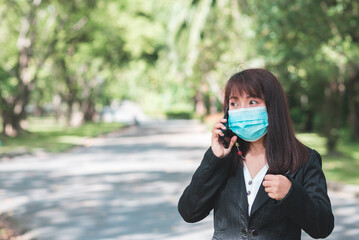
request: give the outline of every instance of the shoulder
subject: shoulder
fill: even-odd
[[[313,169],[320,170],[321,172],[322,164],[322,160],[321,156],[316,150],[306,146],[307,152],[308,150],[307,158],[304,162],[304,164],[295,171],[289,175],[293,177],[298,175],[302,176],[306,174],[307,172],[313,170]]]
[[[308,149],[308,159],[306,163],[302,166],[298,177],[300,177],[303,184],[318,184],[324,180],[325,182],[325,178],[324,173],[322,167],[322,160],[321,156],[316,150],[309,148]]]
[[[315,165],[319,165],[321,168],[322,164],[322,158],[320,154],[315,150],[308,147],[307,146],[308,152],[308,159],[305,165],[306,167],[310,166],[314,164]]]

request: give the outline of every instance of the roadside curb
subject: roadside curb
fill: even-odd
[[[337,193],[344,197],[349,198],[353,198],[358,201],[359,201],[359,186],[355,185],[338,183],[339,182],[327,182],[329,192],[330,191],[332,191]]]
[[[4,153],[0,154],[0,162],[3,162],[8,161],[14,158],[22,156],[27,156],[32,155],[32,153],[28,151],[13,151],[15,152]]]

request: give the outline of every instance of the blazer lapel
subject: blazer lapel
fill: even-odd
[[[265,192],[264,187],[261,183],[261,185],[259,189],[253,204],[252,207],[250,215],[252,215],[265,203],[270,199],[267,192]]]
[[[267,192],[265,192],[264,187],[261,183],[261,185],[259,189],[253,204],[252,207],[250,215],[251,215],[257,211],[260,207],[270,199]],[[299,169],[298,169],[292,173],[284,174],[287,176],[294,178]],[[242,174],[243,176],[243,173]]]
[[[288,178],[288,176],[292,178],[294,178],[297,173],[299,170],[299,168],[297,169],[292,173],[285,174],[285,176],[287,176]]]
[[[243,170],[241,166],[238,166],[237,168],[238,170],[237,174],[239,183],[237,186],[239,186],[239,206],[241,210],[245,213],[245,215],[247,218],[248,220],[248,202],[247,198],[246,189],[243,172]]]

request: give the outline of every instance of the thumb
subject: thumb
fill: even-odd
[[[235,143],[237,139],[237,136],[233,136],[231,139],[228,149],[230,151]]]

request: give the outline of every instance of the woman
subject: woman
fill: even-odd
[[[308,148],[298,141],[295,136],[289,115],[285,94],[279,82],[273,74],[263,69],[248,69],[233,75],[226,84],[225,93],[224,109],[228,109],[228,121],[224,118],[214,124],[212,131],[211,147],[207,150],[199,167],[194,174],[190,184],[185,190],[179,201],[178,208],[183,219],[188,222],[197,222],[209,215],[210,211],[214,209],[214,232],[213,239],[256,239],[291,240],[300,239],[302,229],[314,238],[325,238],[332,232],[334,225],[334,219],[329,198],[327,194],[326,180],[321,167],[321,157],[316,151]],[[228,130],[225,125],[229,126],[232,133],[227,149],[222,139]]]

